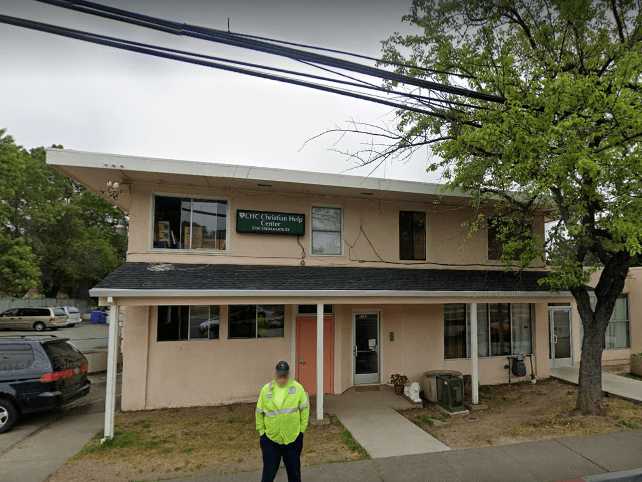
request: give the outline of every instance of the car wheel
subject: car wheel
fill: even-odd
[[[44,323],[40,322],[36,322],[33,326],[34,330],[40,332],[45,330],[46,329],[46,325]]]
[[[18,419],[19,418],[19,414],[13,403],[9,400],[0,398],[0,433],[4,433],[11,429]]]

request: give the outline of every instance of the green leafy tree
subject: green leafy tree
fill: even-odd
[[[20,238],[13,239],[3,234],[0,234],[0,293],[4,293],[12,296],[20,296],[30,289],[38,286],[40,276],[40,272],[36,257],[29,246]]]
[[[575,298],[584,328],[577,406],[582,413],[602,413],[601,364],[604,336],[617,297],[622,291],[629,267],[640,260],[642,237],[642,21],[639,2],[628,0],[599,1],[581,0],[414,0],[405,19],[418,33],[393,36],[383,43],[384,59],[409,64],[397,70],[409,75],[433,79],[447,84],[463,86],[498,96],[498,103],[439,94],[441,99],[420,104],[435,115],[399,110],[396,130],[362,125],[359,132],[378,137],[366,151],[350,153],[365,163],[378,163],[429,146],[433,154],[428,169],[441,170],[451,186],[473,192],[480,207],[490,199],[495,210],[494,226],[504,244],[503,261],[524,266],[545,257],[553,269],[546,281],[552,289],[569,289]],[[556,220],[546,244],[536,239],[529,228],[536,212],[545,209]],[[594,292],[597,301],[592,307],[588,279],[594,260],[603,268]]]
[[[9,264],[14,270],[23,265],[23,275],[18,271],[1,279],[0,291],[19,294],[34,286],[39,286],[47,296],[56,296],[60,290],[73,296],[85,296],[90,287],[123,261],[126,248],[126,218],[122,212],[75,182],[46,165],[44,148],[36,148],[28,151],[16,145],[12,138],[0,131],[0,162],[7,174],[0,179],[2,227],[0,233],[14,242],[15,246],[32,255],[24,255],[22,265]],[[0,267],[3,256],[0,252]]]

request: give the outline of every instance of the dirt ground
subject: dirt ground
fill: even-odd
[[[80,453],[73,457],[50,478],[50,482],[68,482],[153,480],[203,472],[225,473],[258,470],[261,466],[260,452],[254,419],[255,406],[251,404],[239,404],[229,406],[174,409],[121,413],[116,418],[116,433],[113,441],[106,445],[100,445],[98,436],[87,444]],[[302,461],[303,465],[312,465],[330,462],[358,460],[366,456],[364,451],[338,421],[333,417],[328,425],[310,426],[305,434]]]
[[[578,436],[642,428],[642,405],[637,404],[614,397],[607,398],[608,416],[581,416],[573,413],[577,387],[551,379],[533,384],[529,383],[480,387],[480,403],[486,405],[488,409],[476,411],[468,415],[449,416],[432,404],[426,408],[408,410],[401,413],[416,424],[452,448],[464,448],[500,445],[567,436]]]

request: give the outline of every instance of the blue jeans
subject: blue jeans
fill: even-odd
[[[303,435],[301,432],[295,441],[286,445],[279,444],[271,440],[265,435],[260,436],[260,444],[262,452],[263,464],[263,469],[261,482],[273,482],[278,470],[282,458],[285,465],[289,482],[301,482],[301,474],[300,457],[303,446]]]

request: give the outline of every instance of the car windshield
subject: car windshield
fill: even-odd
[[[67,310],[70,313],[79,313],[79,309],[75,307],[68,307]]]
[[[60,308],[54,308],[54,315],[57,316],[66,316],[66,313],[64,309]]]

